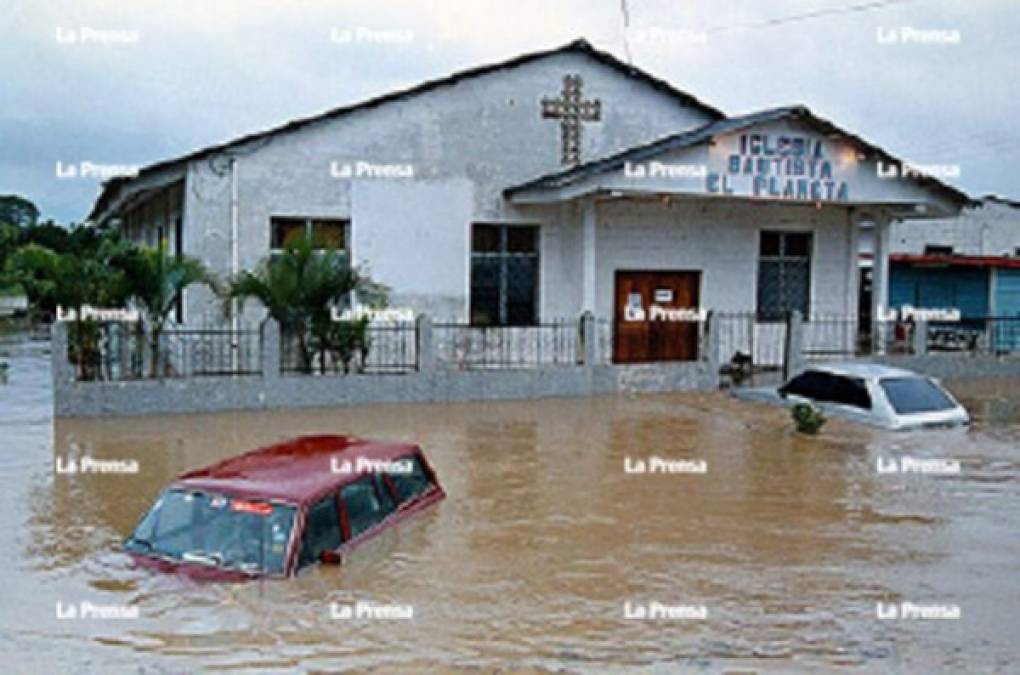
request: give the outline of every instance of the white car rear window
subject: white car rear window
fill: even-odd
[[[928,379],[916,377],[905,377],[903,378],[889,378],[880,380],[880,384],[894,409],[899,414],[907,414],[942,411],[956,408],[955,404],[940,387]]]

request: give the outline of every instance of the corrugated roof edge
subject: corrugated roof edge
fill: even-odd
[[[555,188],[567,185],[589,176],[620,168],[628,161],[640,161],[670,150],[688,147],[706,142],[716,135],[736,131],[756,124],[790,117],[801,119],[828,135],[839,135],[868,154],[876,155],[886,161],[901,165],[902,161],[884,150],[838,127],[831,122],[815,115],[805,105],[793,105],[765,110],[715,121],[696,129],[664,137],[646,144],[626,149],[616,154],[584,163],[568,169],[544,175],[522,184],[505,189],[503,194],[508,197],[525,190],[539,188]],[[961,205],[973,206],[979,203],[965,193],[934,178],[920,176],[913,178],[920,184],[940,190],[950,195],[953,201]]]
[[[504,61],[475,67],[415,85],[409,88],[377,96],[358,103],[331,109],[308,117],[295,119],[281,125],[246,135],[224,143],[205,147],[176,158],[155,163],[142,168],[136,176],[115,178],[103,183],[102,190],[86,220],[94,220],[113,200],[113,191],[141,176],[184,162],[190,161],[275,134],[289,132],[313,123],[415,96],[437,88],[456,84],[463,80],[514,67],[536,60],[561,53],[575,52],[586,54],[607,65],[629,76],[640,78],[656,89],[675,97],[683,103],[697,108],[709,115],[722,119],[726,115],[719,110],[641,69],[620,60],[608,52],[596,49],[586,39],[580,38],[562,46],[547,50],[526,53]]]

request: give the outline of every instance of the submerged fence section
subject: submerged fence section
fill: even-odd
[[[310,337],[303,339],[287,331],[281,332],[280,351],[280,369],[282,373],[315,375],[360,374],[398,374],[418,371],[418,331],[416,322],[361,323],[338,324],[329,342],[321,343]]]
[[[75,381],[119,381],[208,377],[374,375],[417,373],[435,369],[454,371],[515,371],[614,363],[615,326],[612,320],[585,315],[579,318],[524,326],[479,326],[462,323],[434,323],[424,316],[413,322],[340,325],[321,338],[289,334],[271,320],[254,327],[197,329],[170,327],[153,336],[138,323],[60,323],[66,342],[66,360]],[[1002,356],[1020,353],[1020,317],[989,317],[951,322],[881,321],[862,326],[857,317],[814,315],[805,320],[793,312],[783,321],[760,321],[754,312],[711,312],[696,332],[663,332],[672,339],[698,340],[692,358],[737,385],[755,383],[756,374],[788,374],[810,361],[954,353]]]
[[[476,326],[460,323],[436,323],[433,330],[436,360],[438,364],[459,369],[505,369],[576,365],[584,362],[581,350],[581,323],[575,320],[544,323],[526,326]]]
[[[68,333],[67,358],[80,381],[118,381],[199,377],[258,375],[262,373],[261,354],[261,332],[258,328],[226,329],[192,329],[168,328],[156,333],[148,332],[138,322],[66,323]]]
[[[927,324],[926,350],[933,352],[964,352],[995,355],[1002,355],[1020,353],[1020,316],[1004,317],[966,318],[956,322],[931,322]]]

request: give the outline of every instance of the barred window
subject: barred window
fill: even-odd
[[[780,321],[791,311],[798,310],[804,317],[808,317],[810,302],[810,282],[812,233],[796,232],[762,231],[760,235],[757,293],[757,318],[762,321]]]
[[[472,230],[470,320],[473,325],[532,325],[538,320],[538,276],[539,262],[537,226],[520,225],[474,224]]]

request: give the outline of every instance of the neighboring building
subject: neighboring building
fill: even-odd
[[[613,323],[616,362],[688,359],[697,355],[697,334],[678,322],[650,320],[658,307],[753,312],[761,322],[778,321],[791,309],[808,315],[858,315],[858,235],[862,223],[874,224],[878,254],[874,284],[884,290],[890,224],[900,219],[950,218],[970,201],[965,194],[933,179],[889,176],[900,162],[880,149],[797,106],[731,117],[579,40],[564,47],[470,70],[150,166],[136,177],[107,182],[89,217],[93,224],[115,222],[140,241],[168,240],[172,250],[198,256],[221,275],[252,267],[299,232],[315,232],[343,246],[350,258],[392,289],[392,304],[446,319],[484,325],[527,325],[590,312]],[[188,291],[181,321],[194,324],[219,321],[221,305],[202,289]]]
[[[917,307],[959,309],[964,318],[1001,317],[1020,317],[1020,203],[988,195],[962,211],[958,217],[931,221],[921,226],[915,223],[896,223],[891,232],[889,305],[894,308],[907,304]]]

